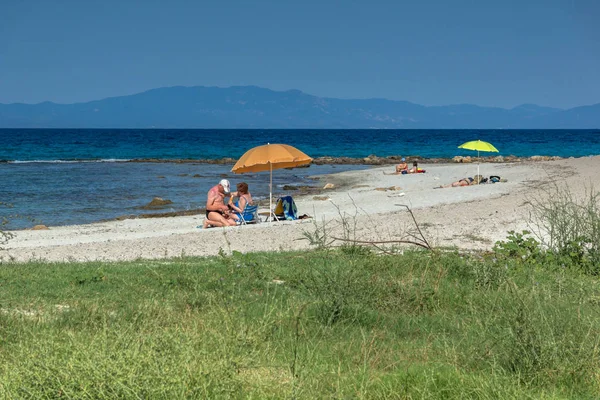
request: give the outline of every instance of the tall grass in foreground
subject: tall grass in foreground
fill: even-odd
[[[557,265],[532,265],[511,257],[469,257],[451,253],[406,252],[401,256],[376,255],[350,246],[342,249],[297,253],[269,253],[122,263],[48,264],[5,264],[0,267],[0,398],[153,398],[266,398],[535,399],[599,398],[599,377],[600,289],[597,279]]]

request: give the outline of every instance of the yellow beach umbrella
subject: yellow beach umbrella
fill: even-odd
[[[477,174],[479,176],[479,152],[499,152],[492,144],[484,141],[478,140],[471,141],[464,143],[457,147],[469,150],[477,151],[478,162],[477,167],[478,167]]]
[[[231,171],[238,174],[252,172],[270,171],[270,181],[269,185],[270,195],[270,211],[272,214],[272,169],[292,168],[310,164],[313,159],[301,151],[292,146],[284,144],[266,144],[248,150],[236,163]]]

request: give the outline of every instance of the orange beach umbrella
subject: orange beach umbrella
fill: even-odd
[[[266,144],[248,150],[236,163],[231,171],[238,174],[252,172],[270,171],[270,181],[269,185],[270,195],[270,210],[272,213],[272,173],[273,169],[292,168],[310,164],[313,159],[301,151],[292,146],[284,144]]]

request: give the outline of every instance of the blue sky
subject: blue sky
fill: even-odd
[[[320,96],[347,98],[377,97],[410,101],[427,105],[470,103],[489,106],[512,107],[524,102],[563,108],[600,102],[600,0],[554,0],[488,1],[484,0],[362,1],[305,0],[243,1],[228,0],[196,1],[63,0],[57,1],[0,0],[0,103],[51,101],[69,103],[135,93],[157,87],[180,85],[193,86],[257,85],[277,90],[296,89]]]

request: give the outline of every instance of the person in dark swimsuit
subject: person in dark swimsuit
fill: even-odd
[[[206,217],[203,223],[203,228],[207,228],[210,226],[222,227],[227,226],[236,226],[236,221],[231,216],[230,211],[230,207],[224,203],[225,195],[230,193],[230,184],[228,180],[222,179],[219,184],[211,188],[208,192],[206,210]]]
[[[481,175],[477,175],[474,177],[475,178],[471,177],[464,178],[450,184],[439,186],[435,188],[443,188],[454,187],[467,186],[476,185],[482,182],[482,180],[483,180]]]
[[[215,212],[220,214],[224,216],[226,215],[224,211],[218,210],[212,210],[212,211],[207,209],[205,212],[205,216],[208,220],[210,212]]]

